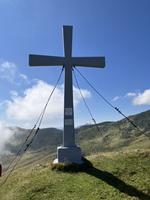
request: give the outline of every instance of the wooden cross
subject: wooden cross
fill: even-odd
[[[76,146],[75,141],[74,120],[73,99],[73,93],[72,74],[72,70],[74,66],[91,67],[96,67],[101,68],[105,67],[105,58],[103,57],[72,57],[72,31],[73,27],[71,26],[63,26],[64,49],[64,57],[51,56],[37,55],[29,55],[29,65],[32,66],[64,66],[65,70],[65,74],[64,93],[64,121],[63,142],[63,146],[57,148],[57,158],[54,162],[65,162],[78,163],[82,163],[81,157],[81,153],[80,148]]]

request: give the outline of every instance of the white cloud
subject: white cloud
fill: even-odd
[[[80,94],[80,93],[79,89],[73,86],[73,90],[74,96],[73,94],[74,98],[74,104],[75,106],[79,103],[82,98]],[[81,89],[81,92],[84,98],[90,98],[91,97],[91,93],[87,90],[85,89]]]
[[[133,100],[133,102],[132,100],[133,105],[150,105],[150,89],[145,90],[143,93],[140,93],[136,94],[136,95]]]
[[[1,121],[0,122],[0,154],[2,154],[3,153],[5,148],[5,144],[11,137],[14,133],[14,131],[13,131],[7,127],[5,123]]]
[[[5,61],[0,60],[0,78],[5,79],[8,81],[13,82],[15,78],[16,72],[16,67],[15,63],[11,62]]]
[[[29,85],[31,83],[35,82],[36,79],[30,80],[29,79],[26,74],[20,73],[15,63],[13,62],[5,61],[1,59],[0,60],[0,79],[2,79],[12,83],[18,86],[21,86],[22,84]]]
[[[30,84],[30,82],[27,76],[27,75],[21,73],[21,74],[18,75],[21,80],[28,84]]]
[[[18,96],[18,95],[17,91],[13,90],[11,90],[10,93],[11,96],[14,97]]]
[[[7,107],[7,105],[9,101],[7,100],[5,100],[1,101],[0,99],[0,108],[4,108],[6,105]]]
[[[27,76],[24,74],[19,74],[20,77],[24,80],[28,80]]]
[[[112,100],[112,101],[116,101],[121,98],[119,96],[115,96]]]
[[[128,97],[133,97],[137,95],[137,94],[133,92],[130,92],[125,95]]]
[[[12,95],[12,99],[7,103],[7,106],[6,111],[8,116],[14,119],[19,122],[22,122],[27,123],[31,125],[30,122],[32,122],[37,119],[37,118],[42,110],[47,100],[49,95],[53,89],[54,86],[47,83],[43,81],[38,81],[37,83],[30,88],[26,89],[23,96],[16,95]],[[63,86],[58,86],[60,87],[57,87],[47,108],[46,114],[44,119],[50,123],[50,127],[51,125],[59,127],[61,125],[57,124],[62,120],[63,115],[63,111],[64,95]],[[74,105],[76,106],[80,101],[82,97],[81,97],[78,89],[74,87],[73,86],[74,94]],[[87,90],[83,90],[82,88],[82,93],[85,98],[91,97],[90,96],[90,92]]]

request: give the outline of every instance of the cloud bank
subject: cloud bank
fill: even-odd
[[[30,88],[29,88],[24,91],[22,96],[19,96],[17,92],[13,91],[11,93],[11,100],[7,101],[6,110],[8,117],[12,118],[17,121],[19,122],[23,122],[29,124],[35,120],[36,120],[39,115],[44,107],[47,100],[50,94],[54,87],[54,86],[40,80]],[[63,120],[63,115],[64,95],[64,91],[63,86],[58,86],[60,87],[57,87],[54,93],[48,106],[45,114],[44,121],[48,121],[51,123],[50,126],[57,126],[58,128],[58,123]],[[74,95],[74,104],[75,108],[78,105],[82,98],[80,95],[79,90],[75,87],[73,87]],[[84,97],[85,98],[89,98],[91,95],[89,91],[84,89],[81,90],[81,91]]]

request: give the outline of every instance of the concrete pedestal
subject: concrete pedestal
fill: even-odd
[[[74,163],[81,164],[83,163],[82,158],[81,151],[80,147],[75,146],[67,147],[60,146],[58,147],[57,148],[57,159],[55,159],[53,163],[55,164],[56,163]]]

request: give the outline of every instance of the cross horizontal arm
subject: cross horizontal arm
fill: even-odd
[[[105,66],[105,57],[73,57],[72,60],[72,65],[76,66],[91,67],[104,68]]]
[[[32,66],[63,66],[64,64],[64,57],[51,56],[35,55],[31,54],[30,56],[29,54],[29,65]]]

